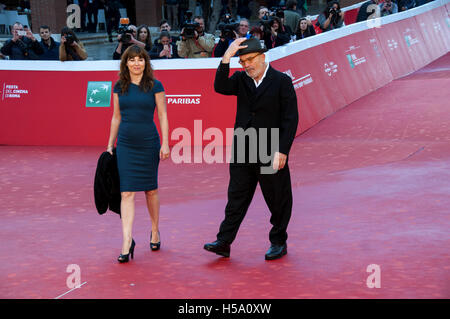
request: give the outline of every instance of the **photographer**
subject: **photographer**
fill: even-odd
[[[120,60],[122,55],[127,48],[135,44],[142,48],[145,48],[146,44],[140,41],[136,40],[137,36],[137,30],[136,26],[132,25],[125,24],[121,24],[119,30],[119,34],[117,38],[119,43],[115,50],[113,54],[113,60]]]
[[[288,0],[286,3],[286,9],[284,12],[284,23],[288,26],[289,26],[291,30],[295,33],[298,31],[298,27],[301,17],[299,13],[297,11],[297,1],[295,0]]]
[[[150,31],[149,27],[146,25],[142,25],[137,28],[137,32],[138,40],[143,43],[145,44],[145,49],[146,51],[150,51],[152,48],[151,34]]]
[[[294,36],[295,38],[295,33],[292,31],[295,30],[295,27],[293,28],[285,24],[285,10],[284,10],[281,8],[274,8],[274,11],[272,12],[272,16],[276,16],[277,17],[280,19],[280,27],[281,27],[280,31],[283,33],[288,33],[286,34],[290,37]]]
[[[284,30],[282,23],[280,18],[276,16],[271,16],[267,22],[263,22],[262,24],[264,36],[264,41],[267,48],[270,49],[276,47],[281,46],[290,42],[290,34]]]
[[[161,20],[159,24],[160,32],[161,33],[164,31],[171,32],[171,27],[167,20],[163,19],[164,20]],[[179,39],[179,38],[175,36],[171,36],[170,39],[171,39],[171,43],[175,44]],[[154,45],[156,45],[159,43],[160,39],[161,38],[156,38],[154,42]]]
[[[189,19],[192,14],[191,12],[187,11],[186,14],[187,19],[182,29],[180,34],[181,40],[177,41],[178,53],[179,57],[190,58],[200,58],[211,57],[213,49],[215,45],[215,40],[214,35],[205,33],[204,30],[204,18],[197,16],[192,23]]]
[[[40,57],[41,60],[59,60],[59,49],[60,43],[55,41],[51,36],[51,34],[50,30],[48,26],[41,26],[40,29],[40,33],[41,41],[40,43],[42,47],[44,52],[43,53]]]
[[[325,10],[319,15],[318,19],[318,23],[320,27],[323,32],[332,30],[338,28],[342,27],[344,22],[344,12],[340,10],[339,2],[335,1],[331,1],[327,6]]]
[[[259,8],[258,15],[258,19],[261,20],[268,20],[269,14],[269,9],[266,7],[262,6]]]
[[[299,23],[298,30],[296,33],[296,40],[298,40],[303,39],[316,34],[316,33],[311,21],[309,19],[305,18],[301,18],[300,22]]]
[[[240,24],[236,23],[231,17],[231,14],[226,14],[221,18],[222,22],[217,25],[220,31],[220,39],[217,45],[214,50],[214,57],[222,57],[228,48],[231,43],[236,39],[240,37],[238,31],[240,28]],[[241,37],[246,37],[246,35],[241,35]],[[247,25],[248,27],[248,22],[246,19]]]
[[[398,12],[398,8],[397,4],[392,2],[392,0],[385,0],[385,2],[380,4],[379,6],[381,14],[381,16],[386,16]]]
[[[247,39],[250,38],[249,30],[249,26],[250,26],[249,22],[246,18],[242,18],[239,20],[239,24],[237,29],[237,33],[238,37],[246,37]]]
[[[159,23],[159,31],[160,33],[164,31],[170,32],[172,29],[172,28],[169,23],[166,19],[162,19]],[[172,35],[170,37],[170,43],[174,43],[172,44],[175,45],[179,39],[179,38]],[[156,38],[153,44],[156,45],[159,43],[160,43],[160,38]]]
[[[7,41],[1,49],[1,53],[6,56],[9,56],[9,60],[39,60],[39,55],[43,54],[44,52],[42,48],[30,30],[24,31],[23,25],[17,22],[13,25],[12,32],[13,38]]]
[[[152,49],[149,53],[150,57],[152,60],[157,59],[168,59],[179,58],[178,53],[177,46],[171,42],[171,38],[169,32],[165,31],[162,31],[158,42]]]
[[[88,55],[83,45],[79,40],[73,31],[67,27],[64,27],[61,31],[61,42],[59,48],[59,57],[60,61],[77,61],[86,60]]]

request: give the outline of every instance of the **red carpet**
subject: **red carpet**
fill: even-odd
[[[97,159],[103,148],[81,147],[0,147],[0,230],[2,252],[0,298],[214,298],[450,298],[449,254],[450,204],[450,53],[417,72],[389,84],[327,118],[295,140],[290,158],[294,197],[294,211],[289,227],[288,254],[280,260],[266,262],[264,255],[269,246],[268,236],[270,215],[259,189],[232,247],[230,259],[224,259],[203,250],[203,243],[214,240],[224,213],[228,176],[227,164],[200,164],[178,165],[166,160],[160,167],[161,225],[162,251],[151,252],[148,245],[150,224],[143,193],[138,195],[134,234],[136,242],[135,259],[127,264],[118,264],[116,260],[121,248],[121,223],[117,214],[109,212],[101,216],[96,212],[92,189]],[[75,263],[81,268],[81,288],[68,292],[66,267]],[[370,274],[366,270],[369,264],[380,265],[381,288],[367,288],[366,281]]]

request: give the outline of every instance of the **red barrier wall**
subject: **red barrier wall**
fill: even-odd
[[[344,21],[345,25],[349,25],[355,23],[356,21],[357,16],[359,9],[360,8],[356,8],[354,9],[350,9],[352,10],[345,11]]]
[[[429,11],[415,17],[417,24],[418,28],[421,30],[425,44],[430,56],[431,60],[435,60],[443,54],[443,52],[447,52],[447,46],[445,41],[445,37],[442,37],[440,33],[435,28],[436,25],[434,19],[434,15],[432,11]]]
[[[449,4],[432,9],[432,4],[420,8],[420,14],[403,13],[394,18],[382,19],[381,27],[367,28],[364,22],[312,37],[269,52],[270,62],[273,67],[291,76],[297,94],[300,117],[298,135],[339,109],[397,78],[407,75],[450,51],[450,33]],[[86,107],[88,81],[109,81],[115,83],[118,71],[91,70],[87,71],[75,71],[77,66],[89,65],[89,62],[56,63],[0,61],[0,86],[1,94],[0,121],[0,144],[15,145],[106,145],[112,113],[112,98],[109,107]],[[191,136],[187,144],[208,144],[209,140],[202,140],[202,133],[208,128],[218,128],[222,133],[223,139],[215,142],[225,144],[226,129],[234,126],[236,98],[220,95],[214,92],[213,82],[219,58],[199,61],[178,60],[185,65],[204,63],[208,66],[191,69],[173,69],[154,60],[156,77],[163,83],[166,92],[168,113],[171,133],[178,128],[184,128]],[[13,70],[12,65],[22,69],[26,66],[35,67],[37,63],[62,69],[58,71]],[[311,43],[310,47],[293,51],[298,45]],[[201,123],[200,133],[195,135],[194,123]],[[178,137],[174,136],[169,144],[173,145],[178,142]],[[231,73],[238,69],[234,60]],[[18,90],[17,97],[9,97]],[[158,123],[157,115],[154,122]]]

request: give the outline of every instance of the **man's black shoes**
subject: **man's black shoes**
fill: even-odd
[[[230,255],[230,245],[218,240],[212,243],[208,243],[204,245],[204,249],[208,251],[213,252],[217,254],[225,257],[229,257]]]
[[[278,245],[272,244],[271,246],[268,250],[265,255],[265,260],[272,260],[280,258],[285,255],[287,254],[287,245],[286,243],[282,245]]]
[[[218,240],[212,243],[208,243],[204,245],[204,249],[211,252],[215,253],[224,257],[230,257],[230,245],[222,241]],[[282,245],[278,245],[272,244],[268,250],[265,255],[265,260],[273,260],[278,259],[287,254],[287,245],[286,243]]]

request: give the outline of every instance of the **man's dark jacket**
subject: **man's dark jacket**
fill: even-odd
[[[120,206],[121,200],[120,187],[120,183],[117,164],[116,150],[114,148],[112,156],[109,152],[103,152],[99,158],[95,175],[94,186],[95,205],[99,214],[104,214],[108,208],[114,212],[120,214]]]
[[[45,52],[44,51],[40,44],[37,40],[33,41],[30,38],[23,37],[15,42],[11,40],[6,41],[5,45],[1,49],[1,54],[9,56],[9,60],[40,60],[39,56]]]
[[[243,71],[237,71],[229,78],[229,64],[220,63],[216,75],[214,85],[215,91],[221,94],[237,96],[237,109],[234,129],[241,128],[245,130],[250,127],[257,128],[267,128],[269,134],[271,128],[279,128],[279,149],[272,152],[278,151],[283,154],[288,155],[296,133],[299,119],[296,94],[290,77],[283,73],[274,69],[270,66],[262,83],[256,88],[254,81]],[[236,154],[236,145],[234,145],[234,154]],[[270,144],[270,133],[269,138],[268,144]]]
[[[163,44],[159,43],[158,43],[148,52],[150,56],[150,57],[152,60],[159,59],[168,59],[166,56],[162,57],[160,57],[160,53],[162,52],[164,48]],[[171,59],[176,58],[181,58],[178,56],[178,52],[177,45],[175,44],[171,44],[172,48],[172,55]]]
[[[56,41],[52,38],[50,38],[50,46],[47,46],[44,41],[45,40],[41,40],[40,44],[43,50],[43,54],[40,55],[40,59],[43,60],[59,60],[59,49],[60,43]]]

